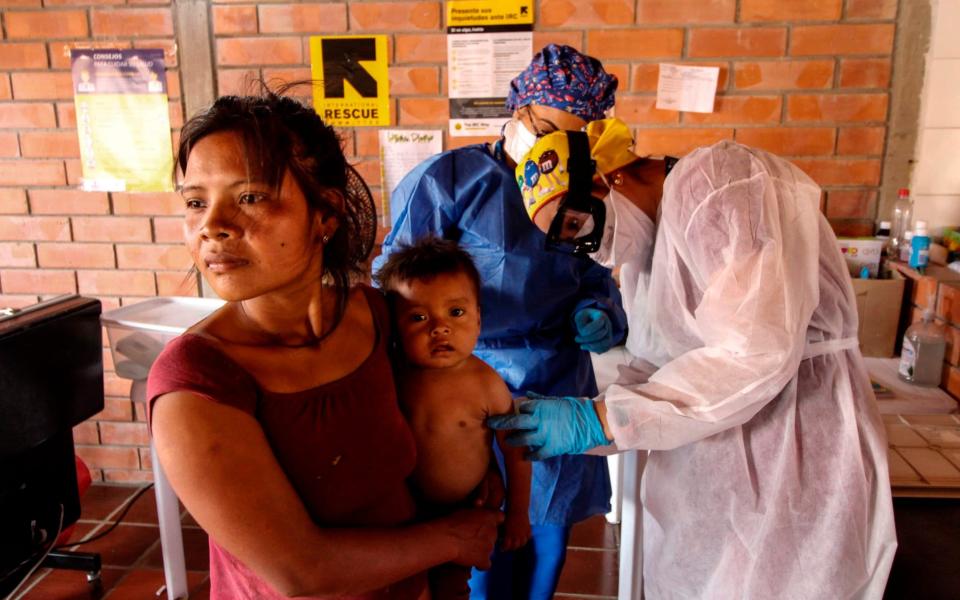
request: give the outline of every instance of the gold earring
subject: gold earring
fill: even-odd
[[[324,234],[324,235],[322,238],[322,243],[325,244],[329,241],[330,237],[328,234]]]
[[[619,186],[623,184],[623,177],[622,173],[618,171],[618,172],[615,173],[612,181],[614,185]]]

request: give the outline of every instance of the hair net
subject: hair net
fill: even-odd
[[[566,111],[588,121],[603,119],[606,111],[613,106],[618,82],[616,76],[607,73],[599,60],[581,53],[570,46],[550,44],[537,53],[528,67],[511,81],[506,107],[511,111],[532,103],[551,107]]]

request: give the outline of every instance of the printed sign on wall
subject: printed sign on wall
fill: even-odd
[[[313,93],[315,110],[327,124],[338,126],[384,126],[390,124],[390,108],[387,45],[386,35],[370,36],[315,36],[310,38],[310,45],[312,76],[315,83]]]
[[[526,67],[532,56],[533,2],[529,0],[448,0],[447,5],[448,93],[450,110],[449,133],[453,136],[497,136],[503,124],[511,115],[504,105],[510,81]]]
[[[163,49],[71,49],[72,76],[81,162],[81,188],[90,191],[160,192],[173,190],[173,159]]]

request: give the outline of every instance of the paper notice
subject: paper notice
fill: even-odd
[[[381,160],[381,179],[383,204],[381,214],[381,223],[385,226],[391,225],[390,212],[390,195],[402,178],[410,171],[425,159],[441,152],[443,137],[441,130],[379,130]]]
[[[713,112],[714,103],[719,75],[719,67],[701,67],[666,64],[659,64],[656,109],[706,113]]]

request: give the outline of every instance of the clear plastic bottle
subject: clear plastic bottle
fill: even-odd
[[[900,262],[908,263],[912,252],[912,239],[914,234],[912,230],[906,232],[899,246],[899,254],[898,258]]]
[[[929,387],[938,386],[941,380],[946,342],[945,335],[942,328],[934,319],[933,309],[926,309],[921,321],[912,325],[905,333],[903,341],[899,371],[900,378],[915,385]]]
[[[902,249],[904,238],[907,232],[912,231],[912,215],[913,203],[907,188],[902,188],[898,190],[898,198],[893,207],[890,238],[888,244],[888,255],[893,257],[902,256]],[[909,252],[909,243],[907,247]]]

